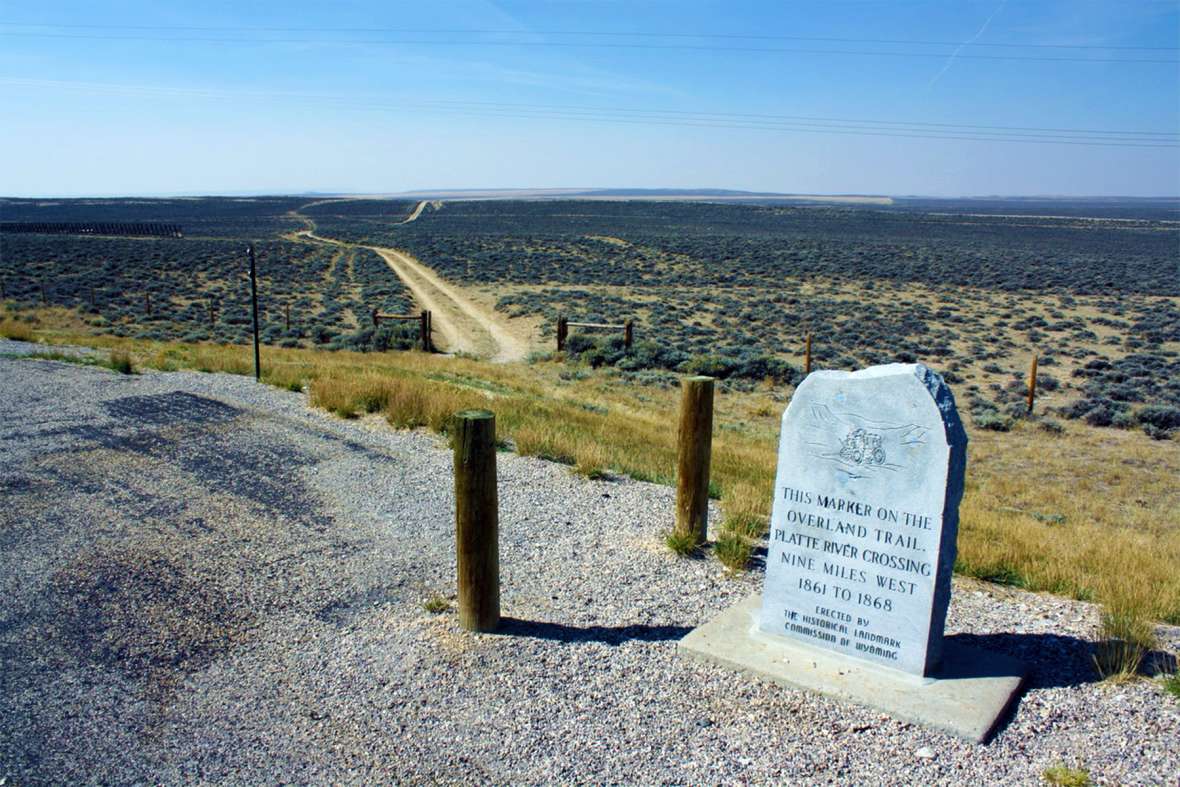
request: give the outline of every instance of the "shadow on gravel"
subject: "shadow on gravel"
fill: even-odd
[[[653,642],[679,640],[688,634],[693,628],[682,626],[659,626],[637,625],[614,627],[594,626],[580,627],[554,623],[521,620],[504,616],[500,626],[494,633],[500,635],[526,637],[571,643],[582,642],[596,642],[614,646],[631,641],[642,641]]]
[[[186,423],[224,423],[244,414],[243,410],[213,399],[184,392],[172,392],[161,394],[128,396],[102,403],[102,407],[114,418],[127,420],[140,426],[156,426]]]
[[[1020,660],[1028,667],[1029,672],[1025,689],[1074,687],[1099,681],[1094,662],[1095,643],[1072,636],[1048,634],[1006,633],[985,634],[956,633],[948,635],[946,640],[981,650],[1005,654]]]

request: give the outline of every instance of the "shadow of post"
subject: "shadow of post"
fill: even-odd
[[[580,627],[556,623],[524,620],[508,617],[503,617],[499,628],[493,633],[497,635],[533,638],[571,643],[586,642],[595,642],[614,646],[633,641],[656,642],[679,640],[691,631],[692,627],[667,625],[663,626],[635,625],[611,627],[605,626],[590,626]]]

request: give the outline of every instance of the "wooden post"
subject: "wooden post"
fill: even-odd
[[[89,290],[89,301],[91,309],[94,310],[96,307],[96,303],[95,292],[92,286]]]
[[[420,314],[419,320],[420,322],[420,332],[421,348],[423,352],[429,352],[429,312],[424,310]]]
[[[152,316],[152,308],[151,303],[150,292],[144,292],[145,306],[145,312],[148,316]]]
[[[290,330],[290,305],[288,302],[285,306],[285,329],[288,333]]]
[[[252,303],[254,362],[256,381],[260,381],[260,357],[259,334],[258,304],[256,280],[256,265],[253,245],[249,244],[247,248],[250,270],[250,279]]]
[[[627,320],[624,325],[624,342],[625,348],[630,349],[633,343],[633,323],[631,320]]]
[[[375,328],[379,328],[379,310],[375,308],[371,313],[371,319],[373,324]]]
[[[460,626],[470,631],[491,631],[498,627],[500,620],[499,560],[498,545],[498,507],[494,413],[482,410],[467,410],[454,415],[454,474],[456,509],[457,589]]]
[[[433,337],[433,329],[432,312],[428,310],[426,311],[427,319],[426,342],[428,352],[434,352]]]
[[[804,376],[810,374],[812,365],[812,334],[810,332],[806,335],[804,368]]]
[[[208,316],[209,320],[210,328],[215,328],[215,311],[214,306],[212,300],[209,300],[207,304]]]
[[[568,332],[567,319],[563,316],[559,316],[557,324],[557,351],[560,352],[564,350],[564,348]]]
[[[683,379],[678,441],[676,531],[681,534],[694,534],[697,545],[706,541],[713,413],[714,379],[706,376],[695,376]]]
[[[47,306],[47,297],[45,284],[43,279],[39,281],[41,298],[42,306]]]
[[[1033,411],[1035,398],[1036,380],[1038,361],[1038,355],[1033,355],[1027,385],[1027,414],[1031,415]]]

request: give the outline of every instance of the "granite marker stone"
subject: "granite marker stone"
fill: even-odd
[[[950,391],[940,376],[919,364],[890,364],[853,372],[825,371],[813,373],[799,386],[783,416],[763,599],[758,625],[763,634],[783,636],[914,675],[928,676],[939,667],[955,552],[959,503],[963,490],[966,438]]]

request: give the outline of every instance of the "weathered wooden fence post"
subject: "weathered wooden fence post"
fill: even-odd
[[[421,348],[423,352],[429,352],[429,312],[424,310],[420,314],[419,318],[420,324],[420,332]]]
[[[144,292],[144,302],[145,312],[148,317],[152,316],[152,306],[151,301],[150,292]]]
[[[633,343],[633,322],[629,318],[624,325],[624,342],[625,348],[630,349]]]
[[[567,319],[563,316],[559,316],[557,323],[557,352],[563,352],[568,332],[568,326]]]
[[[254,364],[256,381],[260,381],[260,357],[259,334],[258,303],[257,293],[255,257],[253,244],[249,244],[247,249],[250,269],[249,268],[252,303],[253,343],[254,355]]]
[[[432,311],[428,310],[426,312],[427,319],[426,340],[427,352],[434,352],[433,337],[433,326]]]
[[[806,335],[805,350],[804,371],[804,375],[810,374],[812,365],[812,335],[810,332]]]
[[[675,529],[678,534],[693,534],[698,545],[706,541],[710,473],[714,388],[714,379],[706,376],[695,376],[683,379],[678,441],[676,521]]]
[[[498,532],[498,504],[494,413],[482,410],[467,410],[455,414],[453,435],[456,514],[457,588],[460,626],[471,631],[491,631],[498,627],[500,619]]]
[[[285,306],[285,329],[288,333],[290,330],[290,305],[288,302]]]
[[[1038,361],[1038,356],[1034,355],[1032,359],[1027,385],[1027,414],[1031,415],[1034,407],[1036,384],[1036,380]]]

